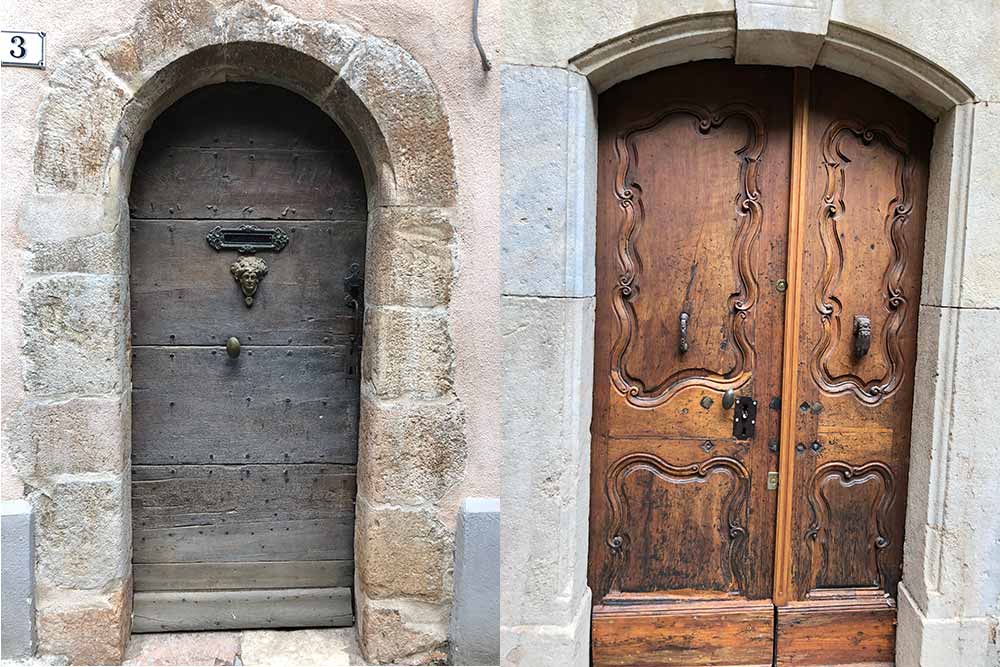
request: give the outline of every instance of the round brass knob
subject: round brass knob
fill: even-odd
[[[240,341],[235,337],[230,337],[226,343],[226,349],[227,353],[230,358],[236,358],[240,355],[241,347]]]

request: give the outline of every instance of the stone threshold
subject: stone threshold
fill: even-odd
[[[212,667],[224,665],[236,665],[278,667],[335,667],[368,665],[363,659],[357,643],[356,627],[294,630],[258,630],[140,634],[132,635],[128,644],[123,665]],[[23,661],[3,660],[0,667],[39,667],[64,663],[42,657]]]

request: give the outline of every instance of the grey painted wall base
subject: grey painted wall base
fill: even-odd
[[[455,550],[454,593],[450,632],[450,662],[456,665],[498,665],[500,649],[499,629],[500,563],[500,504],[497,498],[465,498],[459,511]]]
[[[2,574],[0,578],[2,589],[2,607],[0,611],[0,643],[2,645],[2,658],[8,659],[29,657],[34,654],[34,547],[31,505],[22,499],[0,503],[2,518],[0,525],[0,551],[2,555]]]

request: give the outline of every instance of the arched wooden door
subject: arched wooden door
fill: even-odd
[[[134,629],[138,632],[232,628],[352,625],[353,538],[358,422],[361,295],[367,216],[365,189],[360,166],[347,138],[321,110],[295,94],[274,86],[228,83],[201,88],[165,110],[145,136],[131,187],[132,514],[133,518]]]
[[[914,109],[869,84],[834,71],[746,67],[716,60],[679,66],[637,78],[602,94],[600,105],[597,295],[589,579],[594,595],[592,654],[594,665],[821,665],[893,662],[896,589],[900,574],[931,123]]]

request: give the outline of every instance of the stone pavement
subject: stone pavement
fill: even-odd
[[[309,667],[313,666],[334,667],[368,665],[362,659],[358,648],[355,627],[299,630],[254,630],[223,632],[164,633],[132,635],[127,648],[123,665],[164,666],[205,666],[234,665],[277,667]],[[41,667],[61,663],[40,659],[22,661],[2,661],[0,667]]]

